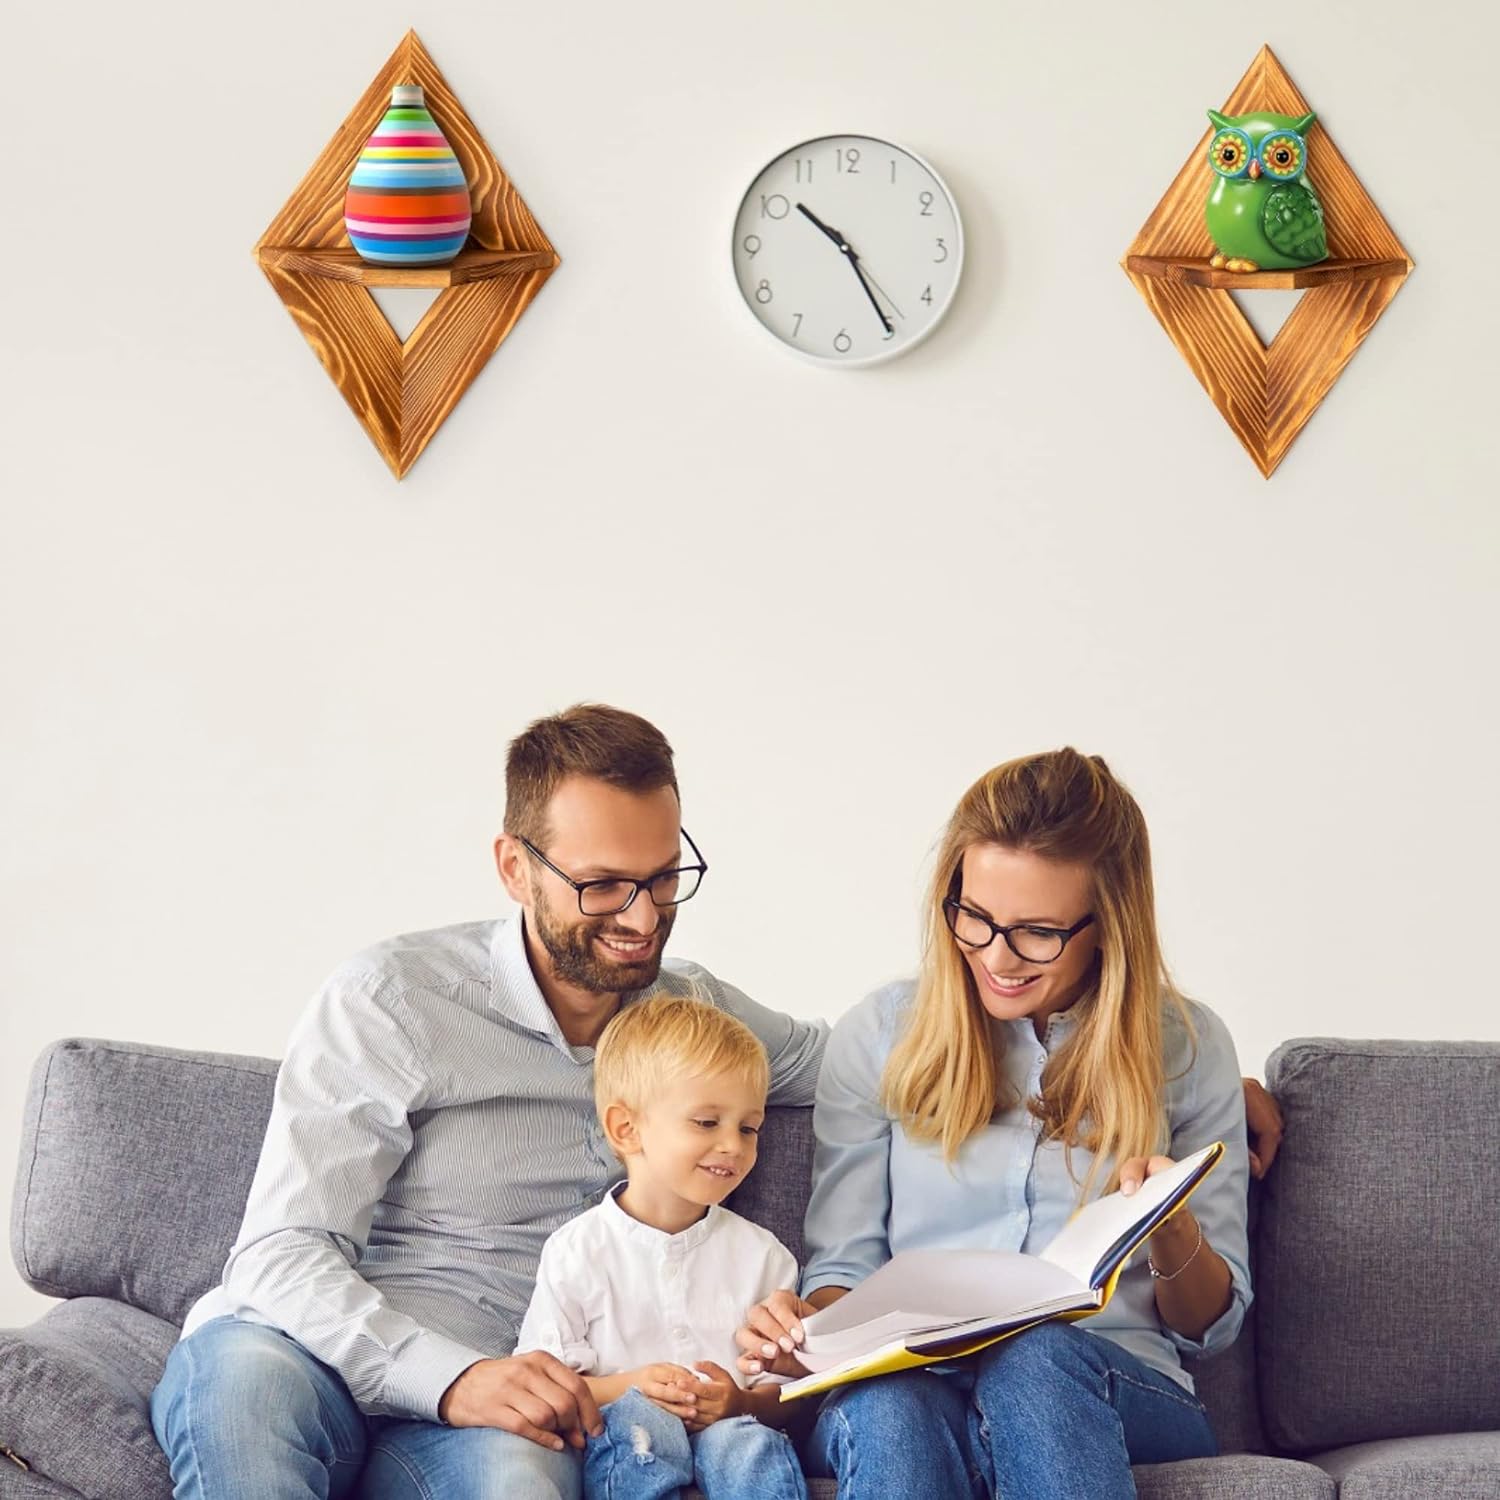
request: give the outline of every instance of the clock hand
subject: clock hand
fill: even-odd
[[[888,335],[894,332],[893,328],[883,311],[860,264],[858,257],[851,249],[848,253],[850,263],[876,312],[882,326]]]
[[[795,205],[799,211],[822,232],[835,243],[841,253],[845,256],[876,312],[882,326],[888,335],[894,330],[878,301],[861,267],[858,256],[839,231],[825,224],[800,201]]]
[[[890,296],[872,274],[865,269],[861,261],[861,267],[867,280],[878,290],[892,308],[896,315],[904,321],[905,316]]]
[[[801,213],[838,246],[841,252],[847,252],[849,248],[840,233],[826,225],[811,212],[800,200],[795,206]]]

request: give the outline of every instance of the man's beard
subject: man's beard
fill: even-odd
[[[638,961],[603,958],[595,946],[596,938],[617,936],[637,941],[641,935],[615,924],[614,915],[587,919],[571,924],[558,922],[545,894],[537,890],[533,914],[537,936],[548,954],[555,977],[591,993],[612,994],[644,988],[657,980],[663,948],[676,916],[675,908],[658,912],[659,925],[653,935],[655,946],[648,956]],[[635,899],[650,900],[649,895],[643,891]]]

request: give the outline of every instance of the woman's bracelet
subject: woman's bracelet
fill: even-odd
[[[1198,1255],[1202,1248],[1204,1239],[1201,1222],[1197,1222],[1197,1240],[1191,1253],[1175,1271],[1169,1274],[1161,1272],[1155,1265],[1148,1249],[1148,1269],[1151,1277],[1155,1280],[1167,1282],[1174,1280],[1183,1273]]]

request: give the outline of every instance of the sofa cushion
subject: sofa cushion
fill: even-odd
[[[811,1107],[775,1107],[767,1110],[758,1145],[758,1166],[725,1204],[773,1233],[789,1250],[800,1265],[804,1264],[803,1223],[810,1190],[814,1144]]]
[[[78,1492],[34,1473],[23,1470],[0,1455],[0,1500],[78,1500]]]
[[[1287,1459],[1243,1454],[1209,1459],[1193,1459],[1174,1463],[1136,1466],[1132,1471],[1140,1500],[1335,1500],[1336,1486],[1329,1474],[1311,1464]]]
[[[1284,1043],[1268,1062],[1268,1081],[1286,1116],[1286,1137],[1262,1194],[1256,1248],[1256,1303],[1261,1409],[1267,1438],[1281,1452],[1302,1452],[1391,1437],[1500,1428],[1500,1342],[1491,1313],[1494,1231],[1500,1212],[1500,1043],[1307,1040]]]
[[[1491,1500],[1500,1495],[1500,1431],[1383,1440],[1348,1447],[1313,1456],[1313,1460],[1339,1482],[1339,1500],[1408,1500],[1415,1496],[1441,1496],[1443,1500]]]
[[[268,1060],[69,1039],[46,1049],[33,1070],[25,1115],[11,1230],[15,1263],[31,1286],[54,1297],[89,1296],[118,1299],[178,1324],[199,1295],[218,1280],[238,1230],[269,1114],[277,1064]]]
[[[34,1479],[52,1479],[93,1500],[170,1500],[172,1488],[167,1463],[152,1433],[148,1400],[178,1334],[174,1325],[121,1303],[94,1298],[81,1298],[56,1306],[26,1330],[0,1330],[0,1425],[4,1428],[3,1441],[30,1464]]]

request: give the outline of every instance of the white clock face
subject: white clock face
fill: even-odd
[[[925,161],[906,149],[865,135],[834,135],[807,141],[781,154],[759,173],[741,202],[734,229],[733,262],[742,297],[758,321],[788,347],[823,364],[857,367],[890,358],[915,345],[939,323],[956,293],[963,257],[962,227],[956,204],[941,178]]]

